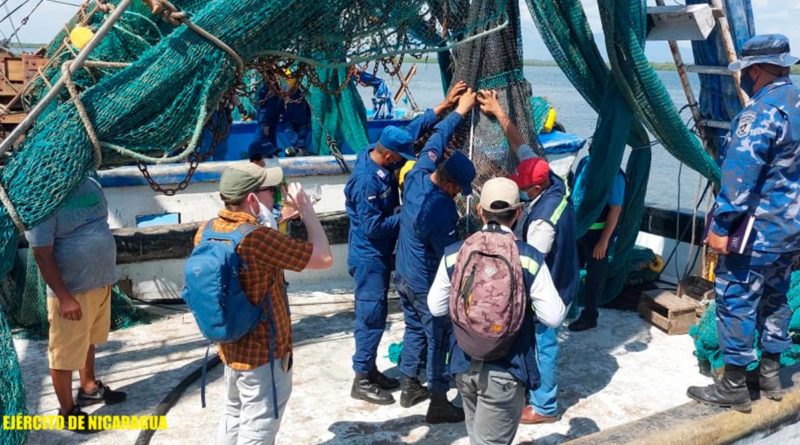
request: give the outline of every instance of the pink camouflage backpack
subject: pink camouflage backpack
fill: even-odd
[[[505,356],[516,338],[522,324],[527,304],[527,293],[525,288],[518,246],[514,237],[490,226],[490,230],[480,231],[469,237],[459,249],[452,275],[449,310],[457,343],[466,354],[473,358],[481,360],[495,360]]]

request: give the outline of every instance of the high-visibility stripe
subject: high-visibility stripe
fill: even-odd
[[[538,271],[541,266],[533,259],[529,257],[520,255],[520,263],[523,269],[525,269],[534,276]]]
[[[568,204],[568,200],[569,196],[565,195],[559,204],[554,211],[550,218],[550,221],[553,226],[555,226],[559,220]]]
[[[458,252],[452,254],[445,257],[445,264],[446,268],[449,268],[454,266],[456,262],[458,254]]]
[[[606,223],[604,222],[597,222],[593,224],[592,224],[589,229],[592,230],[597,230],[604,229],[606,225]]]

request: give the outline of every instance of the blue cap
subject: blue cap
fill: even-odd
[[[379,140],[379,144],[383,147],[400,155],[407,160],[415,160],[415,153],[412,145],[414,141],[410,133],[395,126],[387,126],[382,131]]]
[[[265,158],[273,157],[278,153],[279,149],[273,144],[268,140],[264,138],[259,138],[252,142],[248,148],[248,155],[251,160],[255,155],[260,155]]]
[[[745,42],[742,47],[741,58],[728,66],[729,71],[738,71],[755,64],[770,64],[785,67],[789,67],[797,63],[799,59],[790,54],[790,49],[789,40],[785,35],[779,34],[767,34],[765,35],[756,35]]]
[[[456,151],[445,161],[444,166],[445,169],[452,179],[460,185],[462,189],[461,194],[465,196],[472,194],[472,183],[476,176],[476,170],[471,160],[462,153]]]

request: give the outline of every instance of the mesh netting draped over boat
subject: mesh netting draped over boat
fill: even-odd
[[[464,80],[471,88],[497,90],[501,106],[506,110],[509,117],[517,125],[525,140],[540,156],[544,154],[533,127],[533,119],[531,105],[531,88],[522,71],[522,50],[519,7],[518,2],[509,2],[506,7],[510,25],[504,29],[487,37],[461,45],[452,52],[451,62],[454,81]],[[467,154],[469,150],[470,118],[474,126],[472,157],[477,173],[475,184],[478,188],[488,179],[513,171],[518,161],[510,150],[502,130],[495,120],[488,119],[476,108],[471,116],[466,116],[456,136],[457,146]],[[473,2],[469,10],[469,19],[478,21],[499,14],[494,1]],[[442,14],[447,14],[443,7]]]
[[[2,171],[0,181],[23,225],[30,228],[48,217],[66,197],[95,167],[96,161],[88,131],[96,133],[102,151],[103,165],[110,166],[133,159],[156,163],[182,160],[193,151],[209,118],[227,90],[236,84],[238,61],[220,45],[186,26],[163,30],[163,25],[155,21],[160,32],[131,31],[140,45],[114,44],[102,56],[109,62],[133,60],[131,65],[99,77],[96,83],[76,83],[87,88],[80,93],[80,101],[87,112],[83,121],[72,101],[62,101],[40,118]],[[261,57],[282,57],[329,68],[343,67],[362,61],[404,53],[449,48],[459,42],[482,36],[504,26],[506,0],[486,1],[496,13],[469,18],[470,0],[459,1],[457,9],[449,11],[450,21],[437,21],[426,1],[418,0],[330,0],[324,1],[248,0],[224,1],[181,3],[192,22],[228,46],[247,64]],[[5,377],[18,375],[16,359],[6,322],[3,318],[0,322],[1,359],[5,388],[0,388],[0,410],[4,413],[21,410],[21,380]],[[0,208],[0,273],[4,276],[12,269],[19,234],[6,206]],[[120,28],[119,38],[138,26],[134,15],[128,14]],[[22,435],[4,431],[0,435],[0,443],[17,443]],[[152,21],[151,15],[131,9]],[[140,50],[144,51],[134,61],[134,55]],[[147,20],[141,20],[142,27],[148,27]],[[407,32],[413,25],[414,33]]]

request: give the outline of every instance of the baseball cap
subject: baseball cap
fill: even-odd
[[[509,179],[515,182],[519,188],[527,188],[536,185],[543,184],[547,179],[550,171],[548,162],[541,158],[530,158],[521,162],[517,167],[515,173],[509,176]]]
[[[391,125],[384,128],[381,133],[379,140],[379,144],[385,148],[398,154],[408,160],[413,160],[415,159],[413,147],[413,138],[409,132]]]
[[[498,177],[489,180],[485,182],[481,191],[480,201],[480,205],[483,211],[494,213],[501,213],[518,207],[522,204],[519,199],[519,189],[516,183],[508,178]]]
[[[444,162],[444,168],[452,179],[462,187],[461,195],[467,196],[472,193],[472,183],[476,175],[476,170],[471,160],[461,152],[456,151]]]
[[[241,162],[233,165],[225,169],[221,175],[219,189],[220,193],[227,198],[234,201],[241,200],[250,193],[262,188],[276,186],[283,180],[283,172],[281,167],[274,167],[264,168],[250,162]]]

